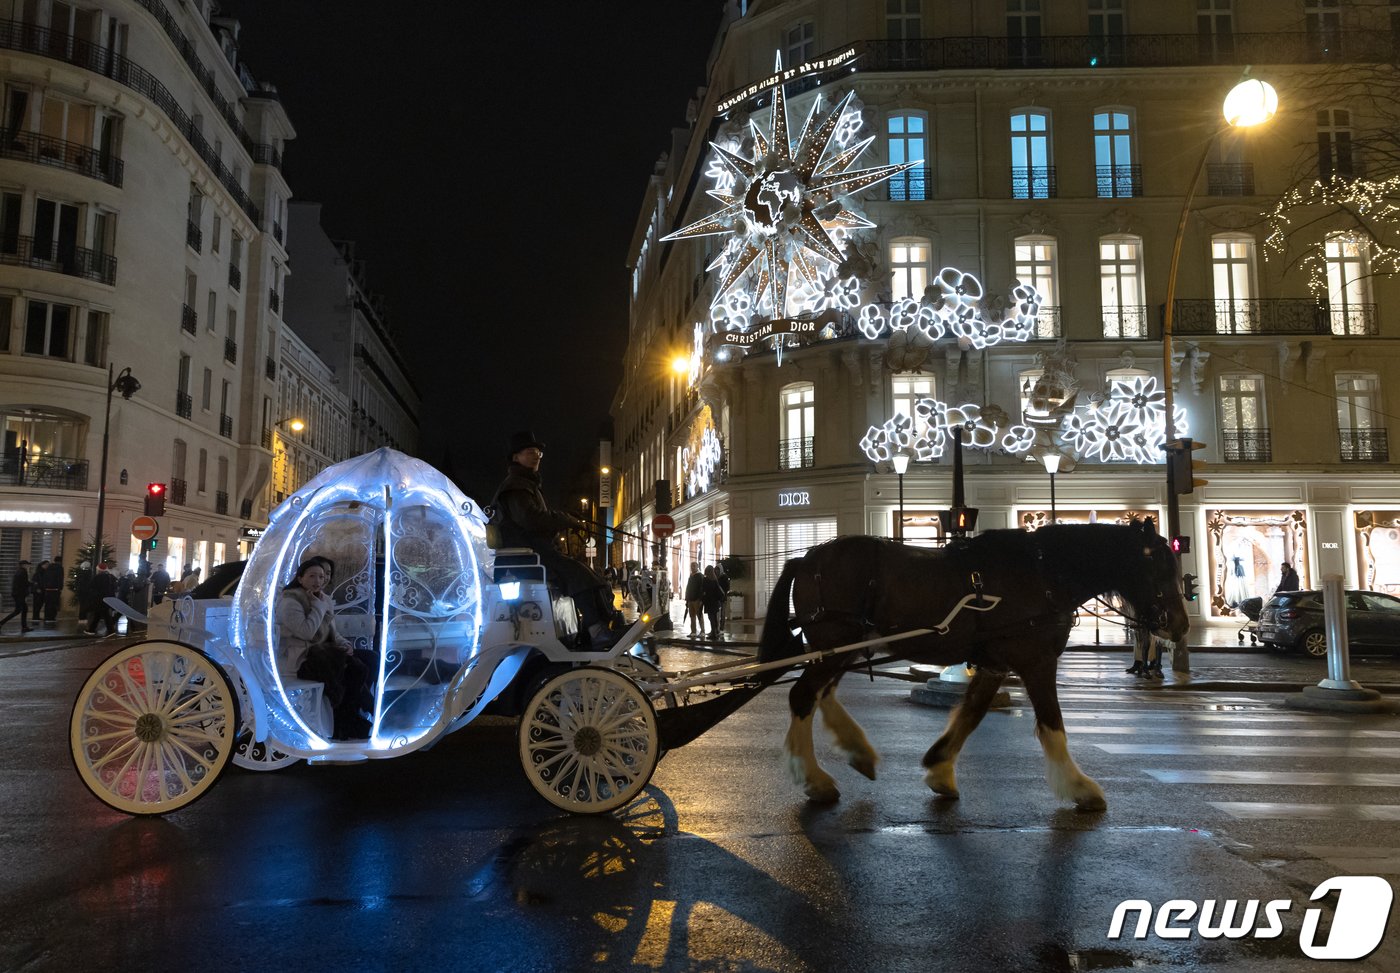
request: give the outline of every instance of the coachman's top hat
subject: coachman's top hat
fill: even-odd
[[[517,453],[527,448],[534,447],[544,451],[545,445],[529,430],[513,432],[510,437],[508,455],[512,457]]]

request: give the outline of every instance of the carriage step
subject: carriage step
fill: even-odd
[[[369,758],[362,752],[347,751],[339,752],[333,750],[326,753],[316,755],[306,759],[307,765],[346,765],[366,762]]]

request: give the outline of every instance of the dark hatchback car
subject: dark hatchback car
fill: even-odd
[[[1258,619],[1258,639],[1268,647],[1280,650],[1299,651],[1318,657],[1327,655],[1322,592],[1314,589],[1275,594],[1265,603]],[[1347,610],[1346,617],[1348,642],[1352,651],[1400,651],[1400,598],[1388,594],[1348,589],[1345,593]]]

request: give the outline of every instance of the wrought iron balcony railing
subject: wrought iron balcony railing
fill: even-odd
[[[1343,462],[1388,462],[1388,443],[1387,430],[1382,428],[1350,428],[1344,427],[1339,429],[1339,459]]]
[[[1143,195],[1141,165],[1096,166],[1096,195],[1101,198],[1135,197]]]
[[[1249,163],[1228,164],[1220,163],[1212,163],[1207,166],[1207,195],[1218,197],[1231,196],[1251,196],[1255,195],[1253,164]]]
[[[1270,430],[1265,429],[1222,431],[1222,448],[1224,460],[1228,462],[1272,462]]]
[[[1329,312],[1330,330],[1333,335],[1344,336],[1373,336],[1379,333],[1375,304],[1351,304],[1344,307],[1331,307]]]
[[[1328,313],[1326,303],[1309,298],[1240,300],[1180,299],[1175,302],[1173,333],[1181,335],[1281,335],[1328,334]]]
[[[0,136],[0,157],[55,166],[105,182],[116,187],[122,187],[125,163],[110,152],[104,152],[87,145],[70,142],[31,132],[5,131]]]
[[[170,482],[170,488],[168,492],[168,499],[175,505],[182,506],[186,505],[188,489],[188,485],[187,480],[180,478],[172,478]]]
[[[917,201],[929,199],[927,164],[917,168],[897,173],[886,182],[888,189],[888,199],[894,201]]]
[[[252,514],[253,502],[251,498],[244,498],[240,504],[240,516],[246,520],[251,518]]]
[[[230,337],[225,337],[224,346],[224,360],[230,363],[237,363],[237,344],[236,340]]]
[[[115,257],[89,249],[74,246],[57,240],[5,234],[0,233],[0,264],[29,267],[113,285],[115,281],[117,262]]]
[[[780,441],[779,462],[779,469],[786,470],[809,468],[814,466],[814,437],[787,439]]]
[[[176,412],[179,417],[188,419],[192,417],[192,398],[190,394],[182,391],[177,391],[177,395]]]
[[[265,375],[267,379],[276,381],[277,369],[275,360],[269,356],[265,356]]]
[[[21,453],[12,453],[0,456],[0,483],[13,486],[82,491],[87,489],[88,475],[88,463],[87,459],[41,455],[34,457]]]
[[[197,253],[202,252],[202,232],[198,224],[191,220],[187,220],[187,234],[186,239],[187,245]]]
[[[1016,199],[1053,198],[1057,196],[1057,184],[1056,167],[1012,167],[1011,172],[1011,196]]]
[[[261,440],[262,449],[272,449],[273,433],[272,428],[262,429]]]
[[[1149,339],[1146,306],[1126,306],[1107,307],[1102,310],[1103,336],[1109,338]]]
[[[226,414],[221,414],[219,426],[220,430],[220,435],[226,438],[232,438],[233,432],[233,422],[232,417]]]
[[[280,296],[276,289],[269,289],[269,307],[274,312],[280,312]]]
[[[227,491],[216,491],[215,498],[215,511],[217,514],[224,515],[228,514],[229,498]]]
[[[183,304],[181,314],[181,328],[186,332],[193,335],[197,333],[198,314],[196,310],[187,304]]]
[[[241,290],[242,275],[239,267],[235,264],[231,263],[229,266],[229,286],[235,290]]]
[[[1059,338],[1062,334],[1060,306],[1042,306],[1038,311],[1036,328],[1031,340],[1043,340]]]
[[[282,167],[282,156],[273,146],[266,144],[259,144],[254,147],[252,155],[254,163],[270,165],[278,169]]]

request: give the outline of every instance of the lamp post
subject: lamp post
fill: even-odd
[[[139,381],[133,376],[129,367],[124,368],[120,374],[113,375],[114,366],[109,363],[109,378],[106,395],[101,459],[100,463],[93,571],[96,572],[98,563],[104,560],[104,546],[103,542],[105,507],[105,481],[107,473],[109,447],[110,417],[113,391],[119,391],[123,399],[128,400],[142,387]]]
[[[908,453],[901,451],[892,456],[892,464],[898,479],[898,515],[896,537],[900,544],[904,543],[904,503],[903,480],[911,459]]]
[[[1049,475],[1050,487],[1050,516],[1052,524],[1056,523],[1055,478],[1063,458],[1060,453],[1052,451],[1043,454],[1041,458],[1045,469]]]
[[[1278,106],[1277,93],[1271,85],[1257,79],[1248,79],[1236,85],[1228,94],[1223,105],[1223,112],[1227,125],[1214,131],[1207,140],[1196,168],[1187,186],[1172,249],[1163,322],[1163,367],[1165,420],[1164,439],[1169,444],[1175,437],[1174,392],[1172,377],[1172,349],[1175,295],[1178,270],[1186,226],[1197,185],[1206,166],[1211,150],[1220,134],[1230,127],[1245,128],[1265,123],[1276,114]],[[1171,449],[1167,449],[1164,464],[1167,488],[1167,537],[1180,534],[1180,518],[1177,497],[1172,481]],[[1189,656],[1184,639],[1173,650],[1173,670],[1189,673]]]

